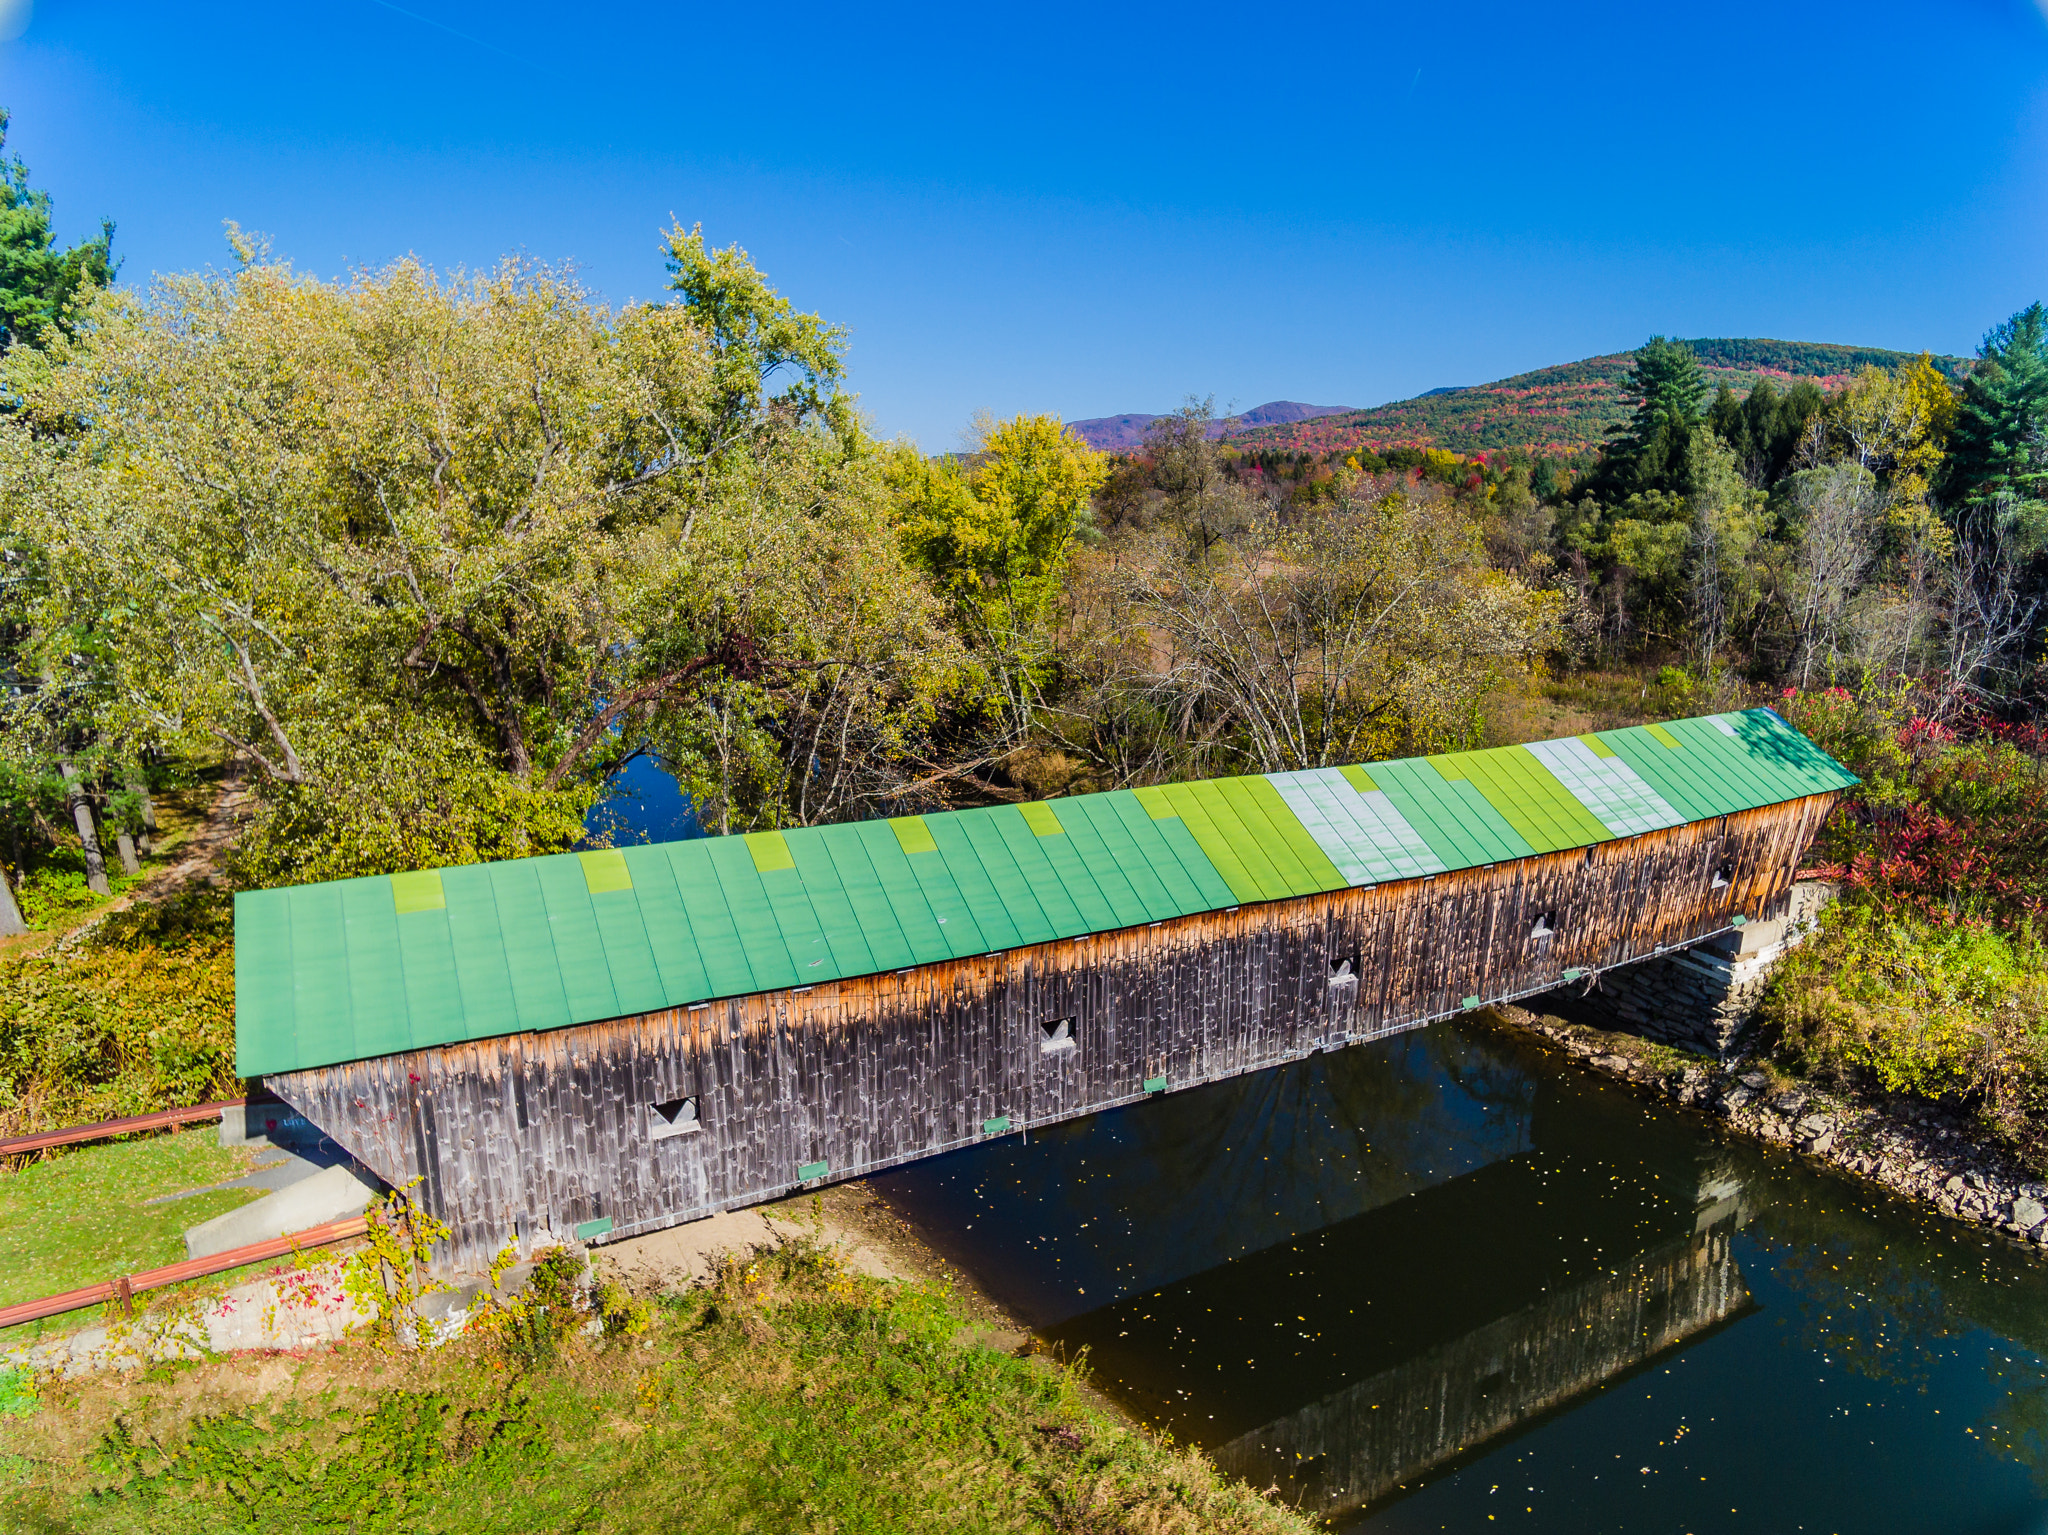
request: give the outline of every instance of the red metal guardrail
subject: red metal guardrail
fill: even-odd
[[[117,1299],[128,1312],[133,1294],[206,1276],[270,1258],[285,1256],[304,1248],[330,1244],[365,1234],[369,1226],[365,1217],[357,1216],[235,1248],[218,1254],[131,1275],[57,1295],[0,1308],[0,1329]]]
[[[112,1137],[128,1133],[220,1119],[227,1109],[246,1105],[251,1099],[236,1098],[82,1125],[0,1140],[0,1156],[22,1154],[52,1147]]]

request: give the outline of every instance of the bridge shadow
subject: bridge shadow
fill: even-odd
[[[1380,1041],[967,1149],[878,1175],[870,1185],[1012,1314],[1038,1329],[1052,1328],[1115,1297],[1142,1294],[1384,1206],[1531,1148],[1537,1091],[1512,1054],[1491,1040],[1432,1029]]]

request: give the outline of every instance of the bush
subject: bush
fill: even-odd
[[[664,1298],[636,1337],[568,1331],[547,1367],[513,1372],[494,1337],[399,1355],[344,1349],[313,1354],[279,1377],[231,1359],[199,1364],[168,1393],[114,1375],[50,1385],[52,1409],[0,1424],[0,1452],[23,1451],[9,1506],[22,1527],[161,1534],[288,1529],[484,1534],[541,1530],[830,1530],[852,1535],[988,1530],[1309,1535],[1310,1522],[1220,1475],[1201,1457],[1128,1430],[1083,1400],[1075,1373],[1044,1358],[1019,1358],[961,1338],[965,1318],[944,1288],[880,1281],[848,1270],[832,1250],[803,1240],[723,1265],[714,1284]],[[561,1302],[582,1266],[571,1256],[544,1285]]]
[[[1940,922],[1985,920],[2009,933],[2048,922],[2048,768],[2038,728],[2011,729],[1981,718],[1950,726],[1919,718],[1899,699],[1879,694],[1858,699],[1841,688],[1817,693],[1786,692],[1783,709],[1789,720],[1864,780],[1831,815],[1811,855],[1826,871],[1885,910],[1915,914]]]
[[[74,946],[0,955],[0,1121],[13,1133],[206,1101],[239,1091],[234,1066],[234,978],[231,905],[224,892],[201,889],[156,906],[119,912]]]
[[[1782,1056],[1802,1070],[1845,1081],[1873,1084],[1888,1092],[1964,1104],[1977,1108],[1990,1131],[2038,1167],[2048,1152],[2048,954],[2027,930],[2010,937],[1987,923],[1945,923],[1854,896],[1822,913],[1819,933],[1783,961],[1766,997],[1762,1016]]]

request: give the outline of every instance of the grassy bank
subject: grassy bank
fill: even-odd
[[[877,1280],[844,1270],[827,1250],[799,1241],[725,1269],[718,1282],[640,1307],[615,1306],[602,1336],[588,1336],[579,1317],[542,1339],[530,1317],[428,1354],[395,1354],[366,1345],[295,1359],[230,1359],[45,1389],[33,1412],[0,1421],[0,1477],[12,1482],[0,1526],[10,1530],[140,1532],[367,1529],[383,1531],[873,1531],[1308,1532],[1311,1523],[1216,1475],[1199,1456],[1145,1439],[1086,1404],[1071,1372],[1045,1359],[1021,1359],[973,1343],[954,1299],[940,1286]]]
[[[251,1191],[219,1189],[161,1203],[152,1201],[227,1181],[246,1171],[251,1156],[243,1149],[219,1147],[211,1126],[191,1131],[81,1148],[68,1154],[40,1160],[0,1178],[0,1306],[54,1294],[184,1260],[183,1231],[255,1197]],[[13,1346],[45,1331],[69,1329],[97,1319],[96,1311],[0,1331],[0,1347]]]

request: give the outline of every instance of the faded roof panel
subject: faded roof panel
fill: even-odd
[[[237,1062],[247,1077],[848,977],[1269,900],[1475,867],[1845,788],[1856,780],[1768,709],[1434,758],[1186,783],[1015,806],[537,858],[242,894],[236,897]]]

